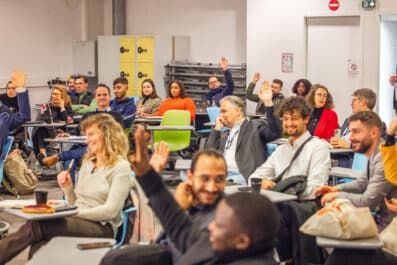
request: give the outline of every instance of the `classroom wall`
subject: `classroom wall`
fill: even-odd
[[[360,29],[362,38],[360,42],[362,53],[361,57],[362,63],[360,71],[361,77],[360,85],[378,90],[380,81],[387,82],[379,77],[379,57],[380,27],[379,16],[383,14],[397,14],[397,2],[393,0],[376,1],[377,6],[375,9],[365,10],[361,8],[361,1],[340,1],[340,7],[337,11],[333,12],[328,9],[329,0],[285,0],[281,1],[267,0],[247,0],[247,78],[251,79],[254,72],[259,70],[265,72],[264,77],[268,79],[278,76],[285,82],[285,93],[289,92],[295,80],[306,76],[305,17],[344,16],[360,16]],[[294,52],[294,73],[282,73],[280,56],[282,52]],[[345,106],[344,112],[349,112],[350,106]],[[253,104],[249,104],[248,109],[254,109]],[[332,56],[332,52],[324,55],[325,56]],[[345,91],[338,91],[339,94]]]

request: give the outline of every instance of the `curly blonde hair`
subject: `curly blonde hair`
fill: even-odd
[[[126,160],[128,148],[129,147],[127,138],[122,127],[110,114],[106,113],[98,113],[100,114],[91,115],[89,116],[81,122],[81,128],[82,132],[86,132],[87,128],[93,126],[97,126],[101,133],[103,137],[104,159],[106,166],[110,167],[114,165],[120,157],[125,158]],[[87,149],[87,153],[85,155],[83,159],[85,161],[93,159],[96,156]]]
[[[72,105],[71,99],[68,93],[68,91],[65,86],[61,85],[54,85],[51,90],[53,90],[55,89],[61,92],[61,97],[64,101],[65,107],[68,107]]]

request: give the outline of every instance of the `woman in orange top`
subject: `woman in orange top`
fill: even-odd
[[[196,108],[194,101],[191,98],[187,97],[184,85],[180,80],[172,80],[168,86],[168,93],[170,97],[164,100],[160,106],[159,110],[156,113],[143,115],[146,116],[163,116],[167,110],[188,110],[190,113],[191,121],[194,121],[195,118]]]

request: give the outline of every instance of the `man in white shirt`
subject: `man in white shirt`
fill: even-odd
[[[262,189],[270,189],[276,184],[273,180],[279,176],[290,163],[293,156],[299,147],[308,140],[295,160],[291,165],[284,173],[281,180],[293,176],[302,175],[307,176],[307,186],[302,196],[309,196],[316,188],[326,184],[328,179],[330,166],[330,154],[328,144],[323,140],[314,137],[308,141],[311,136],[307,129],[307,125],[310,117],[310,109],[303,98],[295,97],[290,97],[281,105],[280,114],[283,120],[283,126],[284,134],[289,136],[287,143],[278,147],[267,160],[264,164],[257,168],[253,174],[248,178],[262,178]]]
[[[301,194],[301,198],[308,198],[315,189],[327,183],[328,179],[330,164],[330,155],[328,143],[323,140],[311,136],[307,129],[307,125],[310,118],[311,110],[303,98],[299,97],[291,97],[283,101],[280,110],[280,117],[282,117],[283,133],[289,136],[288,143],[279,146],[265,162],[250,175],[249,179],[256,178],[262,178],[262,189],[269,189],[276,185],[275,179],[284,179],[299,175],[307,176],[307,185],[305,191]],[[278,239],[277,250],[280,260],[287,262],[284,264],[293,264],[293,250],[292,248],[293,234],[292,224],[297,222],[294,218],[294,214],[289,206],[284,204],[278,205],[281,216],[281,224]],[[292,159],[297,150],[304,144],[295,160],[291,163]]]

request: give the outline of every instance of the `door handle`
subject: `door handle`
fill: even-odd
[[[124,47],[120,47],[120,53],[130,52],[129,51],[129,49],[125,49]]]
[[[120,77],[129,77],[130,76],[129,73],[126,73],[123,71],[120,72]]]
[[[137,52],[140,54],[144,52],[145,52],[149,51],[147,49],[143,49],[143,48],[139,46],[137,49]]]
[[[137,77],[141,79],[143,77],[148,77],[148,75],[141,72],[138,72],[137,76],[139,76]]]

